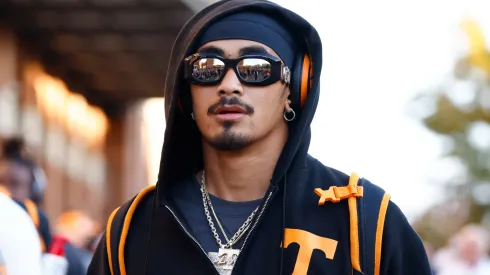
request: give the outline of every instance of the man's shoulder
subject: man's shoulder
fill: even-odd
[[[148,209],[151,210],[153,201],[153,197],[155,196],[155,186],[148,186],[139,192],[131,198],[114,210],[110,218],[109,217],[109,222],[122,226],[127,215],[129,214],[132,220],[133,219],[138,217]]]
[[[349,184],[350,175],[343,172],[334,168],[325,165],[317,159],[310,155],[308,155],[306,161],[309,177],[316,186],[317,184],[319,188],[328,188],[332,186],[345,186]],[[380,187],[360,175],[358,185],[362,185],[367,192],[384,192],[384,190]]]
[[[348,175],[341,171],[325,165],[317,159],[310,155],[308,155],[306,159],[306,169],[305,169],[308,173],[308,179],[316,185],[320,185],[317,187],[327,188],[331,186],[343,186],[348,184],[349,179],[349,175]]]

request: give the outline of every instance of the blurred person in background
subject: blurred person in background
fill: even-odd
[[[0,275],[42,275],[42,258],[41,245],[38,233],[31,219],[23,209],[7,195],[0,193]]]
[[[319,80],[322,64],[322,47],[319,35],[313,26],[297,14],[269,1],[249,0],[217,1],[195,15],[180,32],[173,48],[165,85],[165,95],[167,124],[157,187],[149,187],[110,215],[107,231],[97,250],[89,271],[90,275],[126,274],[199,275],[259,274],[278,275],[334,274],[341,275],[375,274],[390,275],[430,275],[431,271],[423,244],[401,211],[381,189],[368,181],[325,166],[308,154],[311,135],[310,127],[317,105],[320,92]],[[332,129],[332,134],[343,134]]]
[[[9,196],[23,208],[28,213],[35,225],[39,233],[41,240],[41,248],[43,253],[51,244],[51,233],[48,219],[44,211],[40,208],[39,204],[42,200],[44,191],[46,185],[44,173],[26,154],[23,139],[16,137],[4,141],[2,145],[2,150],[0,156],[0,192]]]
[[[63,246],[63,253],[68,262],[68,271],[67,275],[85,275],[92,258],[92,252],[86,249],[90,241],[95,235],[95,224],[89,216],[80,211],[66,211],[59,216],[54,227],[55,234],[52,242],[58,246],[60,242]]]
[[[480,225],[471,224],[464,227],[451,239],[449,245],[437,252],[434,258],[434,264],[437,271],[437,275],[490,275],[490,259],[488,255],[490,238],[488,231]]]

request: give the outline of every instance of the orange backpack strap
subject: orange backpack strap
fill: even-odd
[[[349,181],[349,186],[360,188],[360,186],[363,190],[363,196],[352,200],[349,197],[350,228],[351,248],[351,261],[354,275],[380,275],[380,270],[383,232],[385,219],[390,197],[384,190],[365,179],[361,179],[353,172]]]
[[[137,207],[143,200],[147,196],[155,190],[156,186],[149,186],[141,191],[137,196],[112,212],[108,220],[106,231],[106,246],[108,257],[108,262],[111,275],[126,275],[126,269],[124,256],[125,252],[125,246],[131,223],[132,218]]]
[[[39,229],[40,223],[39,213],[35,203],[28,199],[24,201],[25,206],[28,213],[34,223],[37,229],[38,227]]]
[[[358,196],[350,196],[348,199],[348,203],[350,218],[350,240],[351,258],[351,262],[353,269],[361,273],[362,273],[361,268],[360,242],[359,233],[359,222],[357,200],[358,197],[364,197],[364,190],[362,186],[358,186],[359,177],[356,173],[352,173],[349,179],[349,183],[346,188],[358,192]]]
[[[107,224],[106,231],[106,237],[105,235],[106,241],[106,246],[108,257],[108,262],[110,270],[111,275],[114,275],[113,261],[111,240],[111,236],[113,221],[115,216],[120,208],[121,207],[119,207],[114,210],[113,211],[109,217]]]
[[[359,229],[358,200],[359,198],[363,198],[364,194],[364,187],[359,184],[359,177],[356,173],[352,173],[346,186],[330,186],[328,190],[324,190],[320,188],[317,188],[313,191],[320,197],[318,205],[323,205],[328,201],[333,203],[337,203],[347,198],[350,217],[350,239],[351,261],[353,269],[361,274],[363,274],[361,267],[361,239],[359,236]]]
[[[28,214],[32,220],[38,232],[41,245],[41,249],[43,253],[46,252],[47,248],[45,242],[40,233],[40,223],[41,225],[39,211],[37,205],[32,201],[28,199],[27,198],[24,202],[25,207]]]

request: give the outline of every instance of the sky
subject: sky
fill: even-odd
[[[374,0],[369,1],[355,0],[331,1],[309,0],[275,0],[275,2],[298,13],[315,26],[321,37],[323,46],[323,68],[321,78],[321,93],[319,105],[312,126],[312,140],[309,153],[326,165],[348,173],[355,172],[383,188],[392,195],[392,199],[402,210],[412,220],[441,198],[439,183],[458,174],[458,166],[452,161],[441,161],[444,143],[442,139],[426,130],[415,115],[427,110],[411,103],[412,99],[420,93],[432,90],[450,76],[456,58],[465,48],[465,41],[458,25],[465,17],[476,20],[490,38],[490,0],[406,0],[402,1]],[[158,117],[157,121],[148,121],[150,149],[156,154],[150,156],[155,178],[159,160],[163,130],[161,126],[161,114],[163,101],[148,103],[145,117]]]

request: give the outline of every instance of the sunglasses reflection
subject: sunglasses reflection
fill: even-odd
[[[271,64],[266,60],[255,58],[251,58],[249,59],[244,59],[237,65],[237,69],[239,76],[243,81],[250,82],[261,82],[269,78],[271,74]],[[195,79],[206,82],[216,81],[222,77],[226,70],[226,66],[223,61],[213,58],[203,58],[196,61],[193,66],[193,72],[192,74]]]

